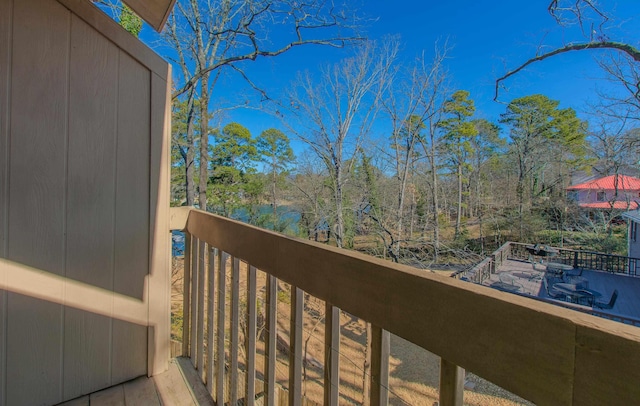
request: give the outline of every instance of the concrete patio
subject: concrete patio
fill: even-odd
[[[569,307],[580,311],[613,316],[608,318],[616,319],[631,324],[640,325],[640,278],[621,274],[615,274],[607,272],[584,269],[581,276],[587,280],[589,289],[599,292],[602,296],[596,300],[607,303],[617,288],[619,295],[612,309],[599,309],[552,298],[547,293],[543,284],[543,279],[546,268],[545,264],[535,263],[511,259],[507,259],[481,284],[491,287],[517,294],[555,303],[564,307]],[[633,323],[634,319],[638,323]]]

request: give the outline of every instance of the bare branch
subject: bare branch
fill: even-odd
[[[618,51],[626,54],[638,62],[640,62],[640,50],[628,44],[624,43],[609,41],[604,41],[602,42],[593,42],[568,45],[529,59],[515,69],[511,70],[501,77],[496,80],[494,101],[498,101],[500,84],[506,79],[516,74],[533,63],[541,61],[559,54],[576,51],[595,49],[608,49]]]

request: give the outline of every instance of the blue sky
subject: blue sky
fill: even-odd
[[[433,53],[434,43],[447,41],[453,48],[446,63],[453,88],[469,90],[476,104],[477,115],[496,122],[506,106],[493,101],[495,79],[532,56],[540,44],[559,45],[564,41],[577,41],[582,39],[577,28],[561,29],[547,12],[548,1],[501,0],[485,1],[469,0],[447,1],[396,0],[392,2],[381,0],[361,1],[359,11],[370,20],[365,27],[367,36],[376,40],[387,35],[399,35],[402,42],[400,61],[411,61],[424,51],[428,59]],[[538,63],[505,82],[508,91],[501,91],[501,100],[505,102],[528,94],[541,93],[561,102],[561,107],[573,107],[585,119],[586,102],[595,100],[595,88],[606,89],[608,85],[594,60],[597,52],[572,52]],[[345,56],[348,51],[316,46],[293,50],[275,59],[262,59],[251,63],[247,70],[252,79],[275,96],[290,85],[298,71],[316,72],[320,67],[335,63]],[[640,2],[636,0],[606,1],[607,10],[616,17],[616,26],[612,33],[612,39],[627,41],[637,46],[640,41]],[[236,110],[227,114],[224,122],[237,121],[249,128],[254,136],[269,127],[284,128],[277,119],[255,110]],[[231,75],[224,80],[214,93],[223,102],[245,97],[247,90],[239,77]],[[143,34],[143,40],[151,37]]]

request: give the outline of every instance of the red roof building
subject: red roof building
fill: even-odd
[[[592,209],[604,209],[635,210],[640,208],[640,179],[634,177],[623,175],[613,175],[597,179],[571,186],[567,188],[569,198],[575,201],[582,207]]]

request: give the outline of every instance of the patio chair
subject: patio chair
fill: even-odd
[[[574,268],[573,270],[567,271],[564,272],[565,275],[570,277],[575,276],[582,276],[583,270],[583,268]]]
[[[515,292],[520,290],[524,288],[524,286],[516,281],[518,278],[506,272],[498,274],[499,282],[493,283],[491,286],[497,289],[510,292]]]
[[[546,292],[549,297],[557,299],[561,298],[565,298],[565,295],[560,292],[556,291],[552,286],[550,289],[548,279],[545,275],[545,277],[543,277],[543,281],[544,287]]]
[[[603,309],[612,309],[614,306],[618,296],[618,291],[616,288],[613,293],[611,297],[609,302],[607,303],[596,301],[593,303],[593,307]]]

